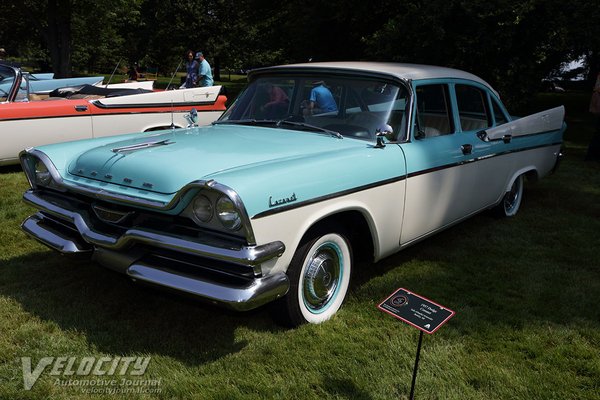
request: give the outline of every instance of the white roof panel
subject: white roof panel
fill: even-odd
[[[320,62],[297,64],[293,64],[262,68],[255,71],[263,71],[271,69],[278,69],[313,68],[337,70],[350,70],[366,72],[375,72],[390,75],[405,80],[435,79],[440,78],[463,79],[478,82],[490,88],[492,87],[487,82],[475,75],[461,70],[451,68],[436,66],[416,64],[375,62],[347,61],[349,62]]]

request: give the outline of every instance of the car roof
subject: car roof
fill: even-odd
[[[475,75],[468,72],[452,68],[437,66],[419,64],[401,63],[377,62],[347,61],[349,62],[316,62],[284,65],[262,68],[251,71],[250,74],[286,70],[307,69],[341,71],[352,71],[373,74],[383,74],[390,75],[405,81],[412,80],[435,79],[463,79],[477,82],[493,90],[493,88],[486,81]]]

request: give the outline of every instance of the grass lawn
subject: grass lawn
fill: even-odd
[[[539,95],[538,108],[566,103],[568,128],[565,139],[565,159],[557,173],[534,184],[526,184],[524,203],[516,218],[499,220],[484,213],[380,262],[359,265],[347,303],[331,321],[287,331],[274,324],[265,308],[243,314],[229,312],[169,294],[133,285],[122,276],[84,260],[65,258],[26,238],[18,225],[32,210],[19,199],[28,184],[18,168],[2,168],[0,174],[0,399],[101,398],[99,394],[86,394],[80,385],[61,386],[67,378],[86,380],[109,377],[55,376],[47,367],[31,390],[24,390],[21,357],[31,357],[33,369],[42,357],[152,357],[144,376],[125,375],[129,380],[155,380],[156,386],[144,386],[135,393],[116,393],[112,397],[125,399],[152,398],[404,399],[408,398],[419,331],[377,310],[376,305],[398,287],[408,288],[456,311],[456,315],[435,334],[424,336],[416,393],[417,399],[600,399],[600,163],[587,163],[582,160],[593,129],[592,117],[586,113],[588,93]],[[136,389],[118,379],[115,390]]]

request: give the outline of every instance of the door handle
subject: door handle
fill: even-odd
[[[464,155],[471,154],[473,146],[470,144],[464,144],[462,145],[461,146],[461,150]]]
[[[84,112],[88,110],[88,106],[86,105],[76,105],[75,108],[76,111],[80,112]]]

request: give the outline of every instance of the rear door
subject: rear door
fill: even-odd
[[[463,213],[467,215],[477,212],[496,202],[505,185],[508,174],[513,168],[509,161],[501,158],[499,143],[482,141],[478,135],[481,131],[493,126],[497,118],[499,123],[507,122],[505,114],[495,116],[493,110],[490,106],[489,91],[485,88],[474,83],[466,82],[459,82],[453,84],[455,103],[455,117],[461,149],[464,153],[463,165],[461,169],[465,183],[464,190],[467,199]]]
[[[499,123],[506,123],[506,115],[502,112],[496,117],[491,106],[489,90],[478,83],[454,80],[430,80],[416,83],[414,87],[415,101],[410,138],[410,142],[402,145],[407,161],[407,181],[405,215],[401,240],[402,245],[412,242],[463,219],[493,204],[503,190],[510,165],[502,165],[502,157],[495,157],[498,144],[481,140],[478,135],[480,131]]]

